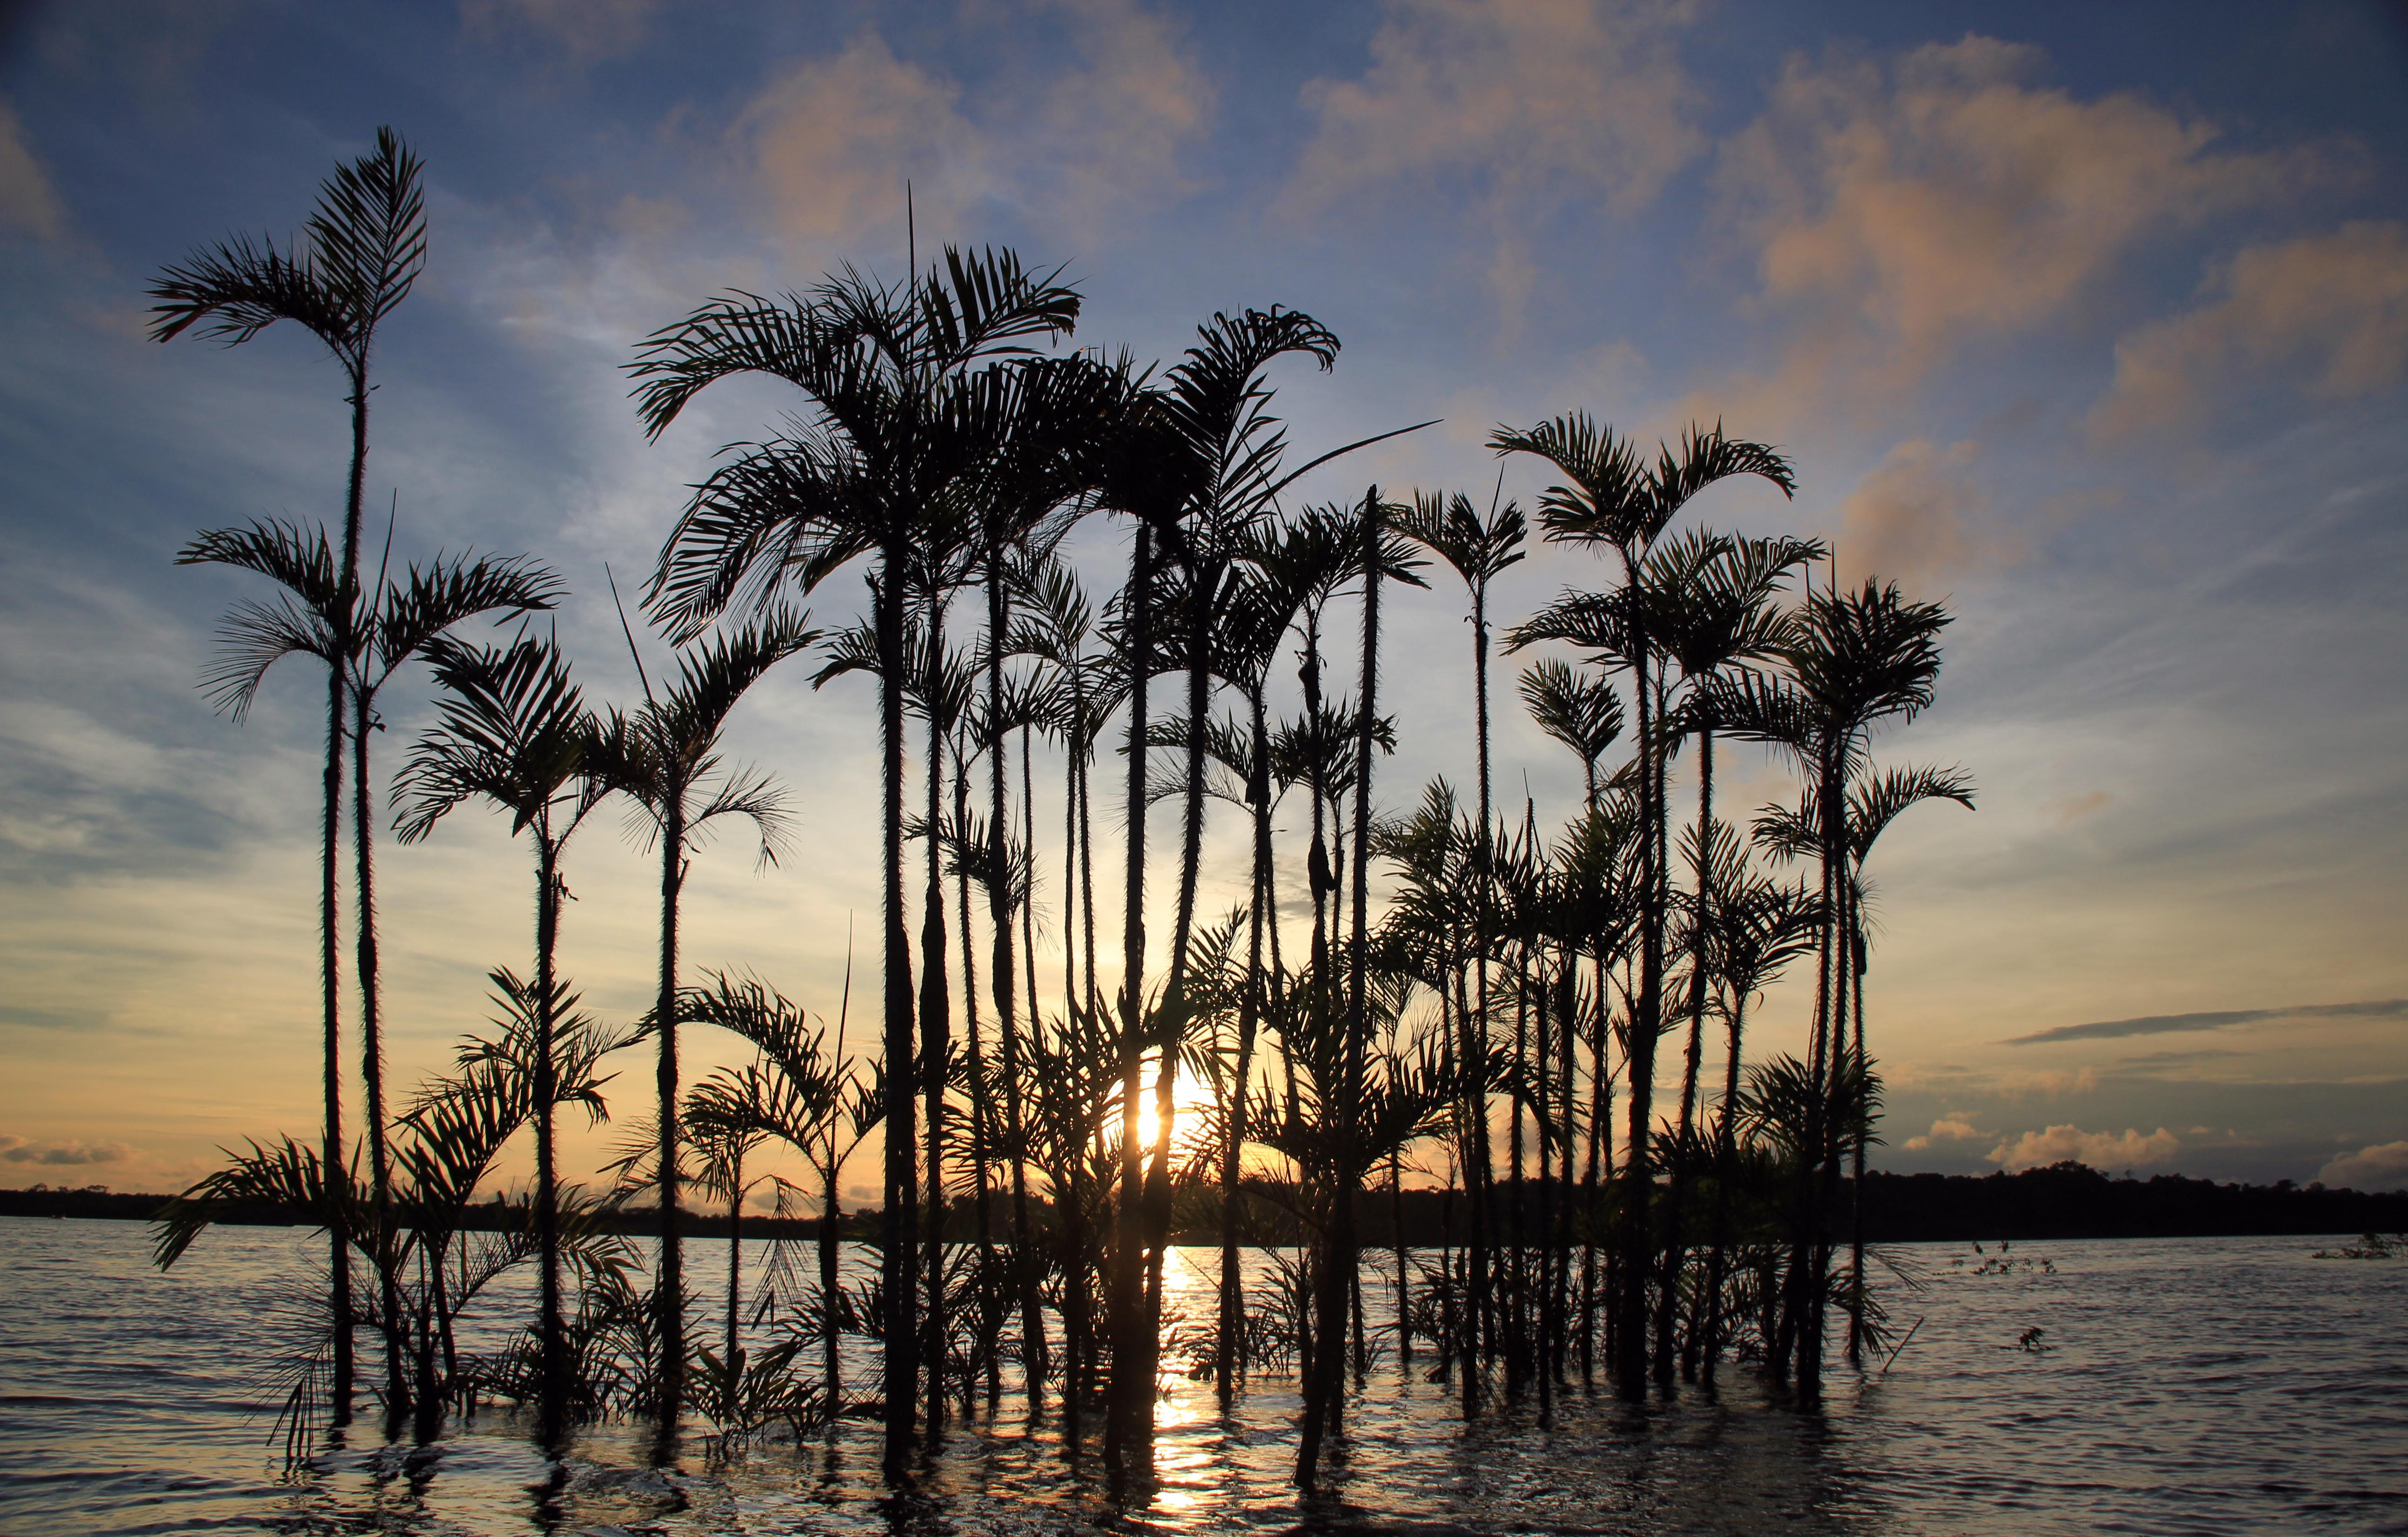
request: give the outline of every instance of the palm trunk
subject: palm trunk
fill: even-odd
[[[662,806],[661,933],[655,1018],[658,1039],[656,1074],[660,1245],[655,1291],[656,1330],[659,1342],[659,1438],[665,1458],[673,1445],[681,1401],[684,1357],[684,1301],[679,1156],[680,1066],[678,1053],[678,945],[684,854],[684,797],[681,786],[671,785]]]
[[[349,1423],[354,1372],[348,1181],[343,1148],[341,1093],[338,878],[344,722],[344,666],[339,661],[329,667],[328,737],[322,787],[321,901],[323,1127],[322,1148],[325,1219],[330,1247],[329,1314],[333,1338],[333,1419],[337,1426]]]
[[[1462,1391],[1466,1416],[1478,1411],[1486,1361],[1494,1356],[1493,1253],[1493,1171],[1488,1072],[1491,1048],[1488,1008],[1488,967],[1492,931],[1493,873],[1492,730],[1488,680],[1488,629],[1486,621],[1486,579],[1472,583],[1474,641],[1478,822],[1472,995],[1463,1015],[1469,1037],[1467,1051],[1477,1074],[1470,1094],[1475,1162],[1466,1189],[1471,1205],[1470,1322]]]
[[[363,514],[368,414],[367,356],[365,342],[349,366],[351,439],[334,641],[337,660],[330,664],[328,692],[328,743],[323,782],[322,900],[321,906],[325,1120],[323,1145],[325,1188],[329,1195],[330,1305],[334,1332],[332,1397],[334,1423],[347,1424],[355,1373],[350,1244],[348,1164],[342,1154],[340,1090],[339,940],[337,888],[346,662],[355,657],[359,638],[353,633],[359,603],[358,550]],[[369,919],[363,913],[363,934]]]
[[[1851,1319],[1846,1356],[1851,1368],[1861,1367],[1865,1318],[1865,1183],[1869,1126],[1860,1120],[1852,1138]],[[1855,1038],[1854,1061],[1860,1076],[1870,1072],[1864,1032],[1863,982],[1866,967],[1862,929],[1855,915],[1857,882],[1852,879],[1849,956],[1854,992],[1853,1025]]]
[[[541,1392],[538,1434],[549,1454],[555,1455],[566,1424],[568,1386],[563,1311],[554,1110],[558,1095],[554,1035],[556,993],[554,969],[560,892],[559,848],[547,831],[538,825],[536,982],[536,1058],[534,1078],[537,1165],[536,1224],[540,1270],[538,1339]]]
[[[1624,1209],[1619,1303],[1613,1322],[1616,1333],[1615,1370],[1619,1392],[1627,1400],[1643,1399],[1649,1364],[1648,1303],[1652,1248],[1653,1164],[1650,1140],[1656,1046],[1660,1035],[1664,881],[1656,828],[1662,818],[1661,760],[1655,742],[1655,685],[1647,636],[1635,621],[1631,626],[1631,661],[1637,704],[1641,827],[1644,849],[1641,875],[1640,982],[1629,1031],[1629,1103],[1626,1169],[1629,1194]],[[1625,549],[1626,590],[1636,589],[1636,560]]]
[[[353,818],[358,969],[362,1001],[362,1061],[366,1102],[363,1116],[369,1146],[372,1182],[374,1259],[380,1285],[380,1313],[385,1342],[387,1424],[397,1427],[408,1412],[410,1395],[405,1373],[407,1334],[402,1320],[396,1240],[392,1213],[390,1160],[386,1125],[373,862],[374,804],[369,786],[368,736],[371,725],[369,697],[364,686],[353,688]]]
[[[1016,975],[1007,823],[1007,774],[1002,710],[1002,655],[1008,614],[1000,548],[988,550],[986,690],[991,741],[989,745],[990,878],[988,894],[993,949],[993,985],[1004,1067],[1006,1131],[1010,1146],[1012,1203],[1012,1274],[1019,1302],[1025,1388],[1032,1414],[1039,1407],[1045,1345],[1035,1271],[1029,1264],[1028,1210],[1022,1125],[1019,1040],[1015,999]],[[1035,952],[1031,942],[1026,955],[1034,1024]],[[1033,904],[1033,889],[1021,895],[1024,915]],[[1026,733],[1023,730],[1024,780],[1025,776]],[[1030,854],[1034,858],[1034,827],[1029,824]]]
[[[841,1216],[838,1182],[839,1165],[833,1149],[835,1131],[830,1131],[830,1157],[824,1169],[823,1208],[818,1245],[819,1293],[823,1336],[823,1368],[826,1411],[832,1417],[844,1412],[839,1356],[839,1238]]]
[[[927,613],[924,688],[928,719],[925,821],[927,862],[924,907],[920,1074],[924,1104],[925,1167],[923,1335],[925,1433],[932,1449],[942,1430],[947,1407],[944,1380],[946,1343],[943,1252],[947,1203],[943,1182],[942,1138],[951,1046],[947,967],[947,919],[942,882],[940,824],[944,778],[944,602],[931,572]]]
[[[1147,713],[1153,609],[1151,528],[1140,519],[1136,534],[1128,594],[1129,706],[1123,979],[1121,1002],[1121,1174],[1110,1299],[1112,1359],[1107,1419],[1106,1453],[1115,1480],[1126,1480],[1140,1464],[1151,1467],[1151,1425],[1154,1387],[1151,1373],[1140,1374],[1140,1363],[1148,1353],[1142,1338],[1143,1243],[1145,1231],[1143,1147],[1140,1128],[1143,1024],[1144,863],[1147,769]]]
[[[724,1417],[733,1418],[740,1402],[744,1355],[740,1336],[740,1303],[742,1269],[740,1222],[745,1188],[742,1175],[744,1160],[741,1141],[732,1145],[731,1153],[728,1220],[730,1251],[724,1327],[724,1358],[728,1402],[724,1407]]]
[[[983,1267],[992,1255],[992,1217],[989,1171],[993,1110],[985,1071],[968,865],[956,861],[956,892],[962,945],[966,1037],[971,1102],[971,1153],[975,1234],[982,1268],[980,1272],[982,1351],[986,1360],[986,1379],[990,1406],[1000,1396],[996,1339],[985,1333],[984,1288],[988,1278]],[[968,768],[956,752],[953,779],[954,821],[957,829],[967,827]],[[1002,922],[1009,929],[1008,914]]]
[[[1032,1416],[1042,1413],[1042,1388],[1049,1373],[1049,1346],[1044,1323],[1026,1178],[1026,1152],[1019,1031],[1008,1017],[1004,1032],[1007,1129],[1011,1145],[1012,1234],[1015,1276],[1022,1305],[1023,1367],[1025,1388]],[[1019,897],[1023,953],[1025,958],[1028,1030],[1040,1030],[1033,914],[1036,875],[1036,832],[1031,765],[1031,729],[1025,721],[1021,729],[1022,826],[1028,843],[1029,873]]]
[[[884,546],[873,604],[880,663],[882,803],[884,1087],[884,1208],[882,1226],[883,1395],[885,1411],[884,1463],[890,1475],[900,1472],[915,1444],[917,1373],[915,1109],[912,1074],[914,1022],[903,866],[904,713],[903,578],[910,552],[898,539]]]

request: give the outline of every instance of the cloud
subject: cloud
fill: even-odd
[[[2114,382],[2088,417],[2090,434],[2100,439],[2198,425],[2217,380],[2276,370],[2314,395],[2333,400],[2369,393],[2408,377],[2408,224],[2360,221],[2330,233],[2243,249],[2202,287],[2203,304],[2134,332],[2116,343]]]
[[[1795,410],[1838,396],[1872,407],[1916,382],[1965,338],[2023,333],[2057,315],[2143,242],[2231,210],[2265,205],[2326,170],[2329,154],[2218,152],[2216,127],[2124,92],[2083,101],[2065,90],[2027,83],[2046,60],[2037,48],[1971,36],[1911,50],[1887,64],[1844,55],[1788,61],[1762,116],[1722,147],[1716,177],[1728,214],[1757,253],[1757,303],[1799,325],[1777,377],[1756,382]]]
[[[921,197],[958,198],[976,181],[983,150],[959,107],[959,85],[897,58],[876,32],[865,32],[834,57],[806,61],[785,74],[747,107],[738,131],[748,138],[781,234],[817,244],[901,221],[905,178]]]
[[[2092,1022],[2057,1027],[2006,1040],[2003,1044],[2024,1045],[2090,1039],[2110,1039],[2165,1032],[2216,1030],[2271,1019],[2291,1018],[2396,1018],[2408,1017],[2408,998],[2333,1004],[2295,1006],[2284,1008],[2200,1012]]]
[[[1705,140],[1693,120],[1702,98],[1678,59],[1678,35],[1695,19],[1694,6],[1603,3],[1598,0],[1390,0],[1369,46],[1372,62],[1357,78],[1315,78],[1303,93],[1317,125],[1278,202],[1282,211],[1300,219],[1391,192],[1423,193],[1435,183],[1469,182],[1491,232],[1488,283],[1509,317],[1518,313],[1535,276],[1527,227],[1564,209],[1598,203],[1626,214],[1650,202],[1671,176],[1703,151]]]
[[[46,173],[25,141],[22,126],[11,105],[0,99],[0,232],[30,234],[43,240],[60,239],[66,227],[65,214]]]
[[[2162,1127],[2146,1136],[2130,1128],[2121,1134],[2086,1131],[2067,1123],[2028,1133],[2013,1143],[2003,1141],[1985,1157],[2008,1172],[2073,1160],[2099,1169],[2143,1167],[2171,1161],[2180,1152],[2181,1139]]]
[[[74,1166],[122,1161],[136,1155],[136,1149],[122,1142],[109,1141],[89,1144],[79,1141],[37,1143],[15,1134],[0,1134],[0,1160],[45,1166]]]
[[[2367,1146],[2356,1153],[2338,1156],[2327,1162],[2318,1173],[2317,1179],[2328,1186],[2370,1190],[2392,1190],[2408,1188],[2408,1140]]]
[[[1062,17],[1065,50],[1046,54],[1041,71],[1007,71],[974,95],[951,75],[896,55],[881,34],[865,29],[838,54],[807,60],[789,68],[746,106],[734,127],[738,148],[767,193],[772,224],[791,244],[813,249],[903,227],[905,181],[910,179],[922,227],[944,232],[986,199],[1017,202],[1052,225],[1084,234],[1136,208],[1184,194],[1191,187],[1179,174],[1179,155],[1211,124],[1215,100],[1210,82],[1189,58],[1174,23],[1127,0],[1052,0],[1034,8]]]
[[[460,10],[465,31],[480,41],[494,44],[513,33],[536,36],[563,50],[566,63],[575,68],[629,52],[642,42],[660,0],[461,0]]]
[[[1904,1145],[1906,1150],[1918,1151],[1928,1149],[1938,1141],[1963,1141],[1975,1139],[1983,1134],[1969,1119],[1953,1117],[1945,1117],[1932,1122],[1929,1133],[1910,1138]]]
[[[1916,438],[1898,444],[1842,504],[1837,552],[1848,567],[1919,586],[1934,585],[1973,571],[2012,562],[2022,554],[2019,542],[1982,525],[1988,500],[1972,470],[1981,453],[1980,444],[1969,439],[1942,448],[1929,439]]]

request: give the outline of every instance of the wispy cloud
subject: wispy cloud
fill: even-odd
[[[2087,420],[2094,438],[2116,438],[2143,431],[2200,428],[2217,393],[2244,381],[2279,380],[2328,400],[2367,394],[2408,377],[2408,224],[2359,221],[2332,232],[2245,248],[2209,280],[2199,306],[2135,331],[2116,344],[2114,385]]]
[[[2224,1011],[2207,1011],[2072,1024],[2007,1039],[2002,1045],[2028,1045],[2094,1039],[2109,1039],[2166,1032],[2217,1030],[2272,1019],[2342,1018],[2378,1019],[2408,1017],[2408,998],[2343,1003]]]

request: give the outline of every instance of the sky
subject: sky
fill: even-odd
[[[919,246],[1005,244],[1076,280],[1086,303],[1074,344],[1172,360],[1213,311],[1283,304],[1317,316],[1344,344],[1334,370],[1276,373],[1295,457],[1432,417],[1440,424],[1313,472],[1300,502],[1440,488],[1534,502],[1546,477],[1484,448],[1491,429],[1584,409],[1646,444],[1697,421],[1780,446],[1798,466],[1795,501],[1757,483],[1712,490],[1682,525],[1828,539],[1844,579],[1877,574],[1955,614],[1935,705],[1875,743],[1878,761],[1963,766],[1979,808],[1918,807],[1877,849],[1868,1023],[1889,1089],[1879,1167],[1982,1173],[2075,1158],[2111,1172],[2408,1187],[2408,20],[2398,6],[1334,0],[1312,6],[1062,0],[699,5],[673,0],[485,0],[373,7],[124,3],[0,10],[0,1183],[179,1187],[242,1139],[316,1126],[315,873],[320,684],[288,667],[237,727],[195,689],[239,576],[170,563],[194,532],[261,517],[337,518],[348,443],[337,371],[312,340],[278,330],[241,349],[147,340],[144,291],[161,267],[233,231],[291,233],[328,171],[393,124],[426,159],[433,246],[423,280],[380,335],[367,489],[400,561],[466,548],[542,558],[572,591],[556,630],[595,697],[637,691],[605,575],[640,586],[692,481],[799,403],[759,380],[717,387],[655,444],[641,435],[623,372],[639,337],[720,292],[800,289],[846,263],[892,277],[906,265],[906,181]],[[812,688],[799,666],[763,684],[738,716],[735,749],[788,786],[798,832],[774,870],[729,837],[697,860],[685,945],[696,966],[751,969],[822,1015],[838,1013],[851,923],[875,936],[877,797],[867,687]],[[527,965],[532,875],[504,820],[467,810],[380,862],[394,1079],[412,1083],[487,1019],[486,971]],[[1470,784],[1469,641],[1459,586],[1393,598],[1384,685],[1402,733],[1379,800],[1399,810],[1435,776]],[[624,1020],[648,1001],[654,888],[640,841],[605,816],[572,847],[562,962],[594,1012]],[[1555,822],[1574,808],[1579,766],[1512,707],[1500,667],[1498,785]],[[1609,574],[1580,550],[1541,548],[1498,583],[1502,619]],[[1787,769],[1745,748],[1724,761],[1725,807],[1794,797]],[[416,675],[388,693],[377,763],[393,768],[431,713]],[[1208,839],[1207,912],[1242,894],[1243,830],[1216,819]],[[1752,1028],[1760,1051],[1800,1049],[1808,1005],[1794,984],[1768,996]],[[828,623],[858,607],[849,578],[813,599]],[[1098,525],[1079,548],[1100,574],[1119,534]],[[697,1041],[691,1070],[741,1059],[730,1042]],[[643,1113],[633,1063],[613,1090],[623,1114]]]

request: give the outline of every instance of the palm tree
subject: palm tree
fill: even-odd
[[[1473,847],[1475,865],[1472,1010],[1463,1021],[1462,1060],[1471,1065],[1485,1061],[1488,1053],[1487,972],[1490,946],[1490,894],[1486,863],[1492,842],[1493,804],[1488,675],[1487,594],[1496,576],[1526,558],[1526,521],[1518,505],[1509,502],[1482,520],[1467,496],[1422,495],[1400,522],[1404,531],[1443,559],[1466,585],[1470,599],[1474,669],[1478,840]],[[1470,1196],[1473,1224],[1471,1307],[1476,1320],[1487,1317],[1491,1212],[1487,1204],[1490,1166],[1485,1079],[1465,1080],[1477,1100],[1473,1107]],[[1468,1367],[1461,1384],[1467,1414],[1477,1409],[1481,1373]]]
[[[1862,761],[1870,733],[1888,719],[1910,720],[1930,703],[1941,658],[1938,636],[1952,619],[1940,605],[1908,601],[1895,586],[1868,577],[1857,592],[1810,591],[1789,636],[1769,652],[1786,676],[1747,671],[1718,681],[1709,690],[1716,716],[1732,733],[1770,744],[1796,757],[1812,776],[1822,907],[1814,1021],[1808,1067],[1818,1089],[1809,1104],[1823,1107],[1835,1085],[1853,1074],[1842,1069],[1846,1000],[1842,953],[1850,932],[1845,786]],[[1801,1397],[1810,1404],[1820,1402],[1825,1279],[1828,1259],[1820,1217],[1838,1173],[1836,1155],[1821,1170],[1801,1171],[1798,1202],[1809,1217],[1791,1259],[1786,1294]],[[1825,1147],[1828,1127],[1809,1126],[1809,1146]]]
[[[356,963],[362,1000],[362,1046],[366,1124],[370,1159],[380,1315],[387,1339],[387,1414],[395,1422],[408,1409],[403,1371],[398,1256],[391,1225],[391,1165],[388,1147],[373,853],[376,817],[370,787],[370,732],[382,729],[374,704],[383,687],[433,640],[472,618],[494,613],[503,619],[552,608],[562,590],[552,573],[523,558],[449,560],[438,555],[423,571],[413,563],[399,582],[380,578],[375,601],[360,616],[361,643],[352,660],[353,824],[357,928]]]
[[[1664,446],[1650,467],[1633,444],[1583,413],[1571,413],[1522,431],[1499,426],[1489,442],[1500,456],[1527,452],[1545,460],[1566,477],[1542,495],[1541,519],[1550,541],[1610,548],[1620,557],[1626,592],[1637,586],[1645,551],[1695,495],[1721,480],[1739,476],[1761,477],[1790,496],[1795,483],[1790,464],[1770,447],[1691,427],[1677,450]],[[1643,1194],[1653,1184],[1649,1146],[1656,1047],[1661,1036],[1665,918],[1664,797],[1656,733],[1658,666],[1642,614],[1633,609],[1622,661],[1631,669],[1637,696],[1638,795],[1643,838],[1639,989],[1629,1032],[1630,1085],[1627,1166],[1632,1188]],[[1648,1202],[1635,1198],[1626,1209],[1614,1359],[1620,1391],[1627,1397],[1643,1397],[1648,1363]]]
[[[651,828],[660,855],[661,927],[655,1006],[660,1258],[655,1289],[661,1444],[668,1445],[678,1419],[683,1352],[684,1297],[680,1209],[678,1010],[681,897],[694,849],[714,821],[726,817],[748,818],[758,834],[761,864],[774,864],[784,822],[782,796],[765,775],[725,765],[721,747],[728,719],[745,693],[776,663],[816,644],[820,632],[806,628],[807,617],[778,609],[752,624],[681,650],[678,676],[655,695],[637,656],[647,700],[634,713],[611,710],[594,743],[590,772],[607,789],[632,798]]]
[[[887,1462],[898,1472],[916,1437],[916,1213],[913,1003],[902,866],[904,608],[914,542],[948,500],[992,456],[999,422],[967,382],[974,372],[1026,351],[1029,339],[1068,335],[1078,318],[1080,297],[1053,272],[1032,273],[1010,250],[971,254],[949,249],[941,264],[897,288],[850,274],[776,302],[740,292],[708,303],[648,338],[630,368],[648,437],[658,438],[703,388],[738,373],[762,373],[795,384],[811,404],[814,418],[785,436],[741,448],[701,486],[665,545],[648,601],[683,639],[735,604],[761,604],[792,581],[806,591],[864,552],[879,558],[871,602],[881,673],[886,1182],[884,1227]]]
[[[332,586],[317,605],[319,621],[328,626],[321,659],[328,662],[326,750],[322,779],[321,902],[322,995],[325,1113],[322,1157],[331,1188],[342,1182],[339,1044],[338,860],[346,669],[366,637],[358,624],[358,555],[363,509],[371,355],[379,325],[409,293],[426,255],[421,164],[390,128],[379,128],[373,152],[337,169],[323,184],[305,238],[280,249],[272,237],[236,235],[164,270],[152,288],[152,339],[165,343],[194,328],[230,346],[245,343],[280,320],[291,320],[320,337],[344,372],[351,432],[344,526],[338,559],[329,563]],[[330,1212],[332,1304],[337,1331],[333,1387],[337,1418],[345,1420],[353,1372],[347,1238],[338,1203]]]
[[[396,779],[397,834],[405,845],[423,841],[450,811],[475,797],[510,814],[512,833],[527,833],[533,844],[537,879],[533,1046],[537,1152],[536,1225],[541,1269],[538,1323],[543,1440],[553,1444],[565,1425],[568,1382],[562,1309],[559,1185],[552,1114],[558,1074],[554,1049],[565,992],[554,965],[561,904],[566,894],[560,865],[568,840],[606,790],[587,771],[595,728],[565,659],[552,643],[523,634],[506,647],[470,647],[438,636],[424,648],[444,692],[437,723],[421,740]]]
[[[1972,810],[1972,780],[1960,769],[1891,769],[1878,776],[1859,773],[1849,785],[1844,818],[1849,861],[1846,884],[1848,931],[1842,942],[1846,976],[1854,993],[1854,1056],[1860,1065],[1867,1064],[1862,989],[1870,940],[1862,913],[1867,891],[1862,868],[1879,836],[1907,808],[1927,800],[1947,800]],[[1846,1356],[1852,1367],[1860,1364],[1864,1328],[1864,1217],[1865,1139],[1859,1136],[1853,1149],[1850,1327]],[[1815,849],[1814,833],[1822,818],[1812,795],[1803,809],[1770,808],[1756,821],[1758,838],[1783,858],[1797,858]]]

